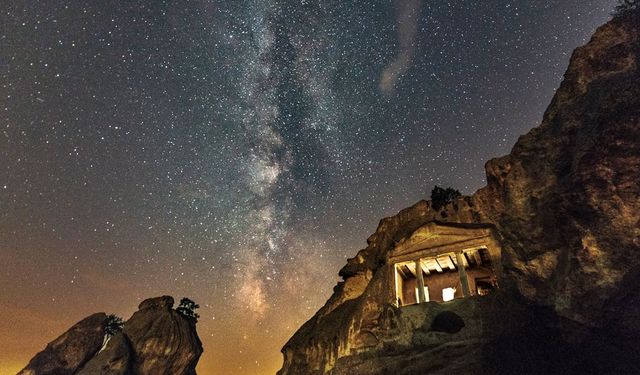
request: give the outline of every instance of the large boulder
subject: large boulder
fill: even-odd
[[[195,367],[203,350],[201,342],[196,332],[194,320],[186,317],[173,310],[173,298],[165,296],[144,301],[140,304],[139,309],[125,324],[123,331],[128,338],[135,353],[135,362],[132,367],[136,374],[185,374],[195,374]]]
[[[69,375],[73,374],[96,354],[100,349],[103,343],[105,324],[107,319],[107,315],[103,313],[96,313],[78,322],[67,331],[46,346],[46,348],[35,356],[29,363],[18,375]]]
[[[68,375],[195,375],[195,368],[203,349],[196,331],[196,321],[173,310],[174,300],[170,295],[148,299],[139,304],[139,308],[125,324],[122,330],[111,337],[105,335],[105,325],[108,317],[103,313],[93,315],[78,323],[67,332],[48,345],[46,349],[35,357],[19,375]]]
[[[178,313],[173,308],[174,300],[170,295],[144,300],[139,306],[139,310],[125,323],[122,331],[111,338],[104,349],[93,358],[84,368],[79,371],[77,375],[97,375],[101,374],[122,375],[131,374],[150,375],[161,374],[172,375],[188,375],[195,374],[195,367],[203,350],[195,328],[195,321]]]

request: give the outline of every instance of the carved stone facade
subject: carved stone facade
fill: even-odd
[[[494,238],[492,226],[479,224],[460,224],[431,222],[417,229],[406,239],[398,244],[389,254],[387,260],[391,275],[390,288],[395,291],[394,298],[389,302],[399,307],[423,302],[445,302],[457,298],[469,297],[475,295],[485,295],[498,287],[499,267],[494,267],[501,262],[500,246]]]
[[[359,251],[338,273],[345,280],[338,283],[326,304],[296,332],[283,348],[284,362],[280,374],[340,375],[439,374],[640,373],[640,288],[640,184],[640,83],[640,31],[636,17],[617,17],[599,29],[587,45],[574,51],[564,80],[545,113],[541,125],[520,138],[509,154],[486,163],[487,185],[469,197],[461,197],[438,209],[423,200],[381,221],[375,233],[367,239],[367,247]],[[423,300],[415,287],[402,288],[402,307],[395,281],[399,264],[406,278],[422,276],[431,300],[444,299],[443,290],[459,280],[462,287],[458,255],[476,257],[466,249],[477,249],[483,266],[482,250],[486,251],[500,289],[481,297],[477,283],[467,282],[469,298],[456,298],[445,303],[414,303]],[[431,274],[439,273],[436,263],[448,277],[429,287]],[[475,262],[467,270],[467,280],[474,279]],[[491,245],[494,238],[500,240],[500,248]]]

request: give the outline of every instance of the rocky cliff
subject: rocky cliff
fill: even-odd
[[[196,331],[195,320],[184,316],[172,309],[174,302],[172,297],[164,296],[145,300],[141,303],[138,310],[126,321],[122,330],[116,333],[104,344],[107,315],[103,313],[94,314],[84,319],[48,345],[44,350],[36,355],[18,375],[59,375],[74,374],[83,375],[102,374],[121,375],[146,374],[188,375],[195,374],[195,367],[203,350]]]
[[[367,239],[368,246],[351,259],[339,273],[343,280],[323,307],[299,329],[283,348],[284,364],[279,374],[492,373],[640,373],[640,212],[640,19],[633,14],[616,18],[599,28],[589,43],[574,52],[563,81],[539,126],[520,138],[509,155],[489,161],[486,165],[487,186],[469,197],[463,197],[437,210],[426,200],[381,221],[375,233]],[[419,228],[430,222],[491,225],[502,250],[498,293],[488,298],[467,298],[444,304],[429,303],[399,308],[388,301],[389,253]],[[439,321],[455,314],[457,330],[433,329]]]

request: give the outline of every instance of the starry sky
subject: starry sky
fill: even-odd
[[[189,296],[201,305],[198,328],[205,350],[197,370],[203,374],[272,374],[282,365],[281,346],[329,297],[347,257],[354,256],[382,218],[429,196],[433,185],[453,186],[468,195],[485,184],[483,165],[488,159],[508,153],[518,136],[538,124],[566,68],[572,49],[586,42],[597,26],[609,19],[616,0],[486,0],[477,2],[410,0],[362,1],[332,0],[54,1],[8,0],[0,11],[0,335],[0,375],[18,372],[35,353],[77,321],[98,310],[129,317],[142,299],[158,295]]]

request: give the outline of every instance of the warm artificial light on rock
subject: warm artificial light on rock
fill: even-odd
[[[487,294],[497,287],[497,277],[493,264],[500,264],[500,249],[492,234],[490,225],[460,225],[434,222],[419,228],[407,239],[398,244],[389,255],[388,263],[393,269],[393,288],[395,292],[395,300],[389,301],[399,307],[426,302],[446,302],[454,299]]]
[[[441,207],[424,200],[382,221],[367,243],[338,273],[343,278],[328,301],[283,347],[284,362],[279,374],[341,375],[368,374],[451,374],[640,373],[640,329],[639,254],[640,192],[638,187],[640,164],[640,32],[635,14],[615,18],[598,30],[588,44],[575,50],[564,79],[539,126],[520,138],[509,155],[491,160],[486,165],[487,185],[471,196],[458,198]]]

